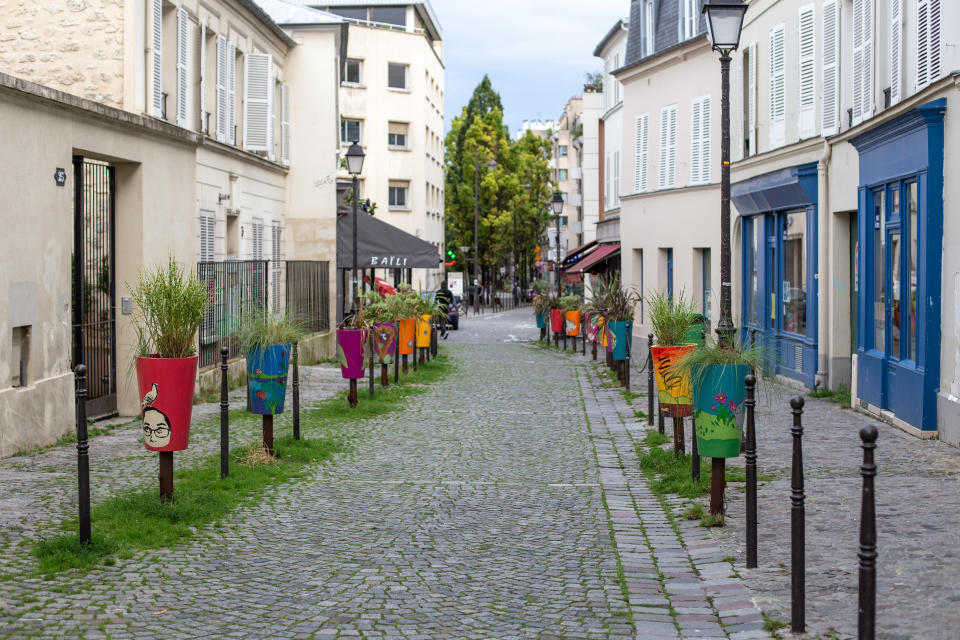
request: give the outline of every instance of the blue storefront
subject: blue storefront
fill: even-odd
[[[900,420],[921,430],[937,430],[936,395],[939,387],[943,210],[943,164],[945,98],[916,108],[851,140],[859,155],[858,211],[860,248],[856,263],[860,281],[858,297],[857,384],[858,397],[876,408],[890,411]]]
[[[741,217],[742,243],[741,322],[744,341],[762,340],[774,356],[776,373],[799,381],[812,389],[817,369],[817,192],[817,171],[815,162],[758,176],[732,185],[731,197]]]

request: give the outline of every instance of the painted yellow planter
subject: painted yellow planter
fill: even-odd
[[[417,329],[416,346],[419,348],[426,348],[430,347],[431,335],[431,321],[432,315],[428,314],[424,314],[417,322]]]
[[[685,356],[696,350],[697,344],[674,346],[656,346],[652,348],[652,358],[658,392],[659,407],[672,417],[688,417],[693,415],[693,390],[689,371],[680,373],[671,368]]]

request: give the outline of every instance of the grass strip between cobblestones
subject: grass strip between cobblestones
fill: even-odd
[[[377,389],[373,400],[363,390],[358,408],[348,408],[345,391],[301,411],[301,428],[305,437],[299,441],[287,436],[275,441],[276,458],[272,460],[250,455],[258,446],[247,444],[231,449],[230,476],[220,479],[219,455],[209,456],[198,465],[175,470],[174,502],[161,504],[156,486],[111,497],[91,507],[92,541],[85,545],[80,543],[75,519],[63,522],[57,529],[63,533],[39,541],[32,551],[38,562],[37,573],[51,578],[57,573],[72,569],[87,570],[99,564],[114,565],[117,559],[130,558],[137,551],[171,547],[188,539],[203,529],[227,516],[236,508],[256,502],[268,487],[309,476],[317,464],[346,449],[351,423],[383,415],[402,408],[408,398],[425,392],[428,384],[442,378],[453,367],[448,359],[442,355],[401,377],[400,383]],[[238,417],[231,411],[231,422]],[[244,411],[243,419],[251,419]],[[218,415],[209,419],[219,421]]]

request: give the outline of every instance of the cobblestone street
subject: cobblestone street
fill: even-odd
[[[442,347],[454,363],[452,373],[385,420],[359,422],[345,428],[350,450],[318,468],[309,478],[274,488],[260,501],[176,548],[151,551],[82,573],[65,573],[51,580],[23,575],[31,568],[30,545],[56,522],[73,514],[75,495],[75,450],[71,445],[0,461],[0,511],[4,532],[0,552],[0,633],[1,637],[284,638],[769,638],[756,602],[774,619],[789,620],[789,537],[789,413],[760,414],[760,469],[775,475],[760,491],[760,570],[742,569],[742,494],[729,490],[729,527],[710,530],[673,517],[680,501],[665,509],[640,470],[636,445],[646,433],[633,408],[646,409],[645,395],[629,403],[582,356],[564,355],[524,343],[537,334],[529,309],[464,318]],[[878,638],[955,638],[958,554],[941,542],[955,528],[956,510],[941,503],[954,497],[960,453],[939,443],[921,442],[881,427],[878,490],[880,546]],[[808,474],[808,620],[816,632],[847,634],[856,621],[856,559],[859,504],[857,427],[869,420],[823,401],[808,400],[806,450]],[[94,500],[155,482],[155,457],[142,451],[135,426],[121,426],[91,441]],[[215,404],[196,406],[199,427],[181,466],[216,450]],[[318,401],[342,387],[337,369],[323,365],[304,369],[305,403]],[[254,438],[259,426],[250,419],[239,426],[237,443]],[[242,390],[233,393],[234,408],[243,408]],[[634,387],[646,385],[636,365]]]

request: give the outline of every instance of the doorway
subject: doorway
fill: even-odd
[[[115,295],[115,182],[114,167],[96,160],[75,156],[73,160],[74,178],[74,246],[72,272],[72,365],[85,364],[87,371],[87,397],[86,410],[89,418],[99,418],[116,414],[117,404]]]

